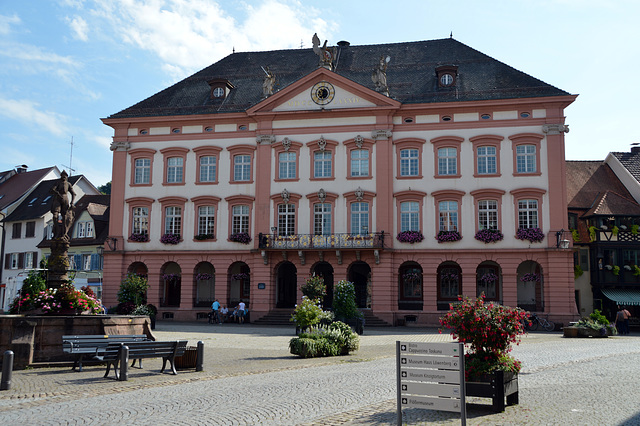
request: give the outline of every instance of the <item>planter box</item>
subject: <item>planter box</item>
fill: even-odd
[[[505,408],[505,396],[507,405],[513,405],[518,404],[519,400],[518,393],[518,378],[517,374],[511,372],[495,371],[491,374],[485,375],[476,381],[472,381],[466,382],[465,391],[466,389],[466,396],[470,396],[488,398],[492,398],[492,404],[494,412],[503,412]]]
[[[563,330],[563,336],[566,338],[577,338],[578,336],[578,332],[579,328],[577,327],[564,327]]]
[[[186,369],[191,368],[196,368],[197,360],[197,347],[193,346],[190,346],[186,348],[184,355],[175,357],[174,362],[176,368]]]

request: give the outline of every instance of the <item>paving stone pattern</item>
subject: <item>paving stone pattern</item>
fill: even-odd
[[[86,366],[83,372],[72,372],[69,367],[40,368],[13,372],[12,390],[0,392],[0,425],[100,425],[105,424],[178,425],[390,425],[396,423],[395,341],[450,342],[450,337],[435,330],[409,327],[367,329],[358,352],[344,357],[301,359],[288,354],[288,343],[294,333],[293,327],[277,327],[229,324],[218,325],[159,322],[155,333],[159,340],[189,339],[191,346],[202,340],[205,345],[205,371],[181,370],[177,376],[159,373],[161,360],[145,360],[143,370],[130,369],[129,382],[103,378],[104,366]],[[521,404],[507,408],[504,413],[491,413],[489,399],[469,398],[467,424],[474,425],[640,425],[640,393],[636,390],[640,374],[640,336],[620,336],[603,339],[565,339],[558,333],[529,333],[513,352],[524,364],[519,380]],[[426,410],[409,409],[403,411],[403,424],[460,424],[460,414]]]

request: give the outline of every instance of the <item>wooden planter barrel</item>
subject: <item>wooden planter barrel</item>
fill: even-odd
[[[507,405],[513,405],[518,404],[519,400],[518,395],[518,377],[516,373],[500,371],[494,371],[493,373],[484,375],[476,381],[470,381],[466,382],[466,396],[470,396],[488,398],[492,398],[492,404],[494,412],[503,412],[505,408],[505,396]]]

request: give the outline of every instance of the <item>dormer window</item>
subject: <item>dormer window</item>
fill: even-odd
[[[456,83],[457,73],[458,67],[453,65],[447,65],[436,68],[436,73],[438,81],[438,87],[453,87]]]
[[[211,89],[210,95],[211,99],[216,100],[220,100],[225,98],[234,87],[228,80],[224,79],[213,79],[207,82]]]

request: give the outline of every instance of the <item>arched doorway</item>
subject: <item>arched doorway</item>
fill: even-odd
[[[540,312],[544,311],[544,291],[542,268],[538,262],[528,260],[523,262],[518,266],[517,271],[518,280],[517,283],[517,293],[518,307],[528,311],[535,311]]]
[[[148,276],[148,269],[146,265],[144,263],[140,262],[133,262],[129,267],[127,272],[141,276],[146,277]]]
[[[500,267],[496,262],[486,261],[478,265],[476,272],[476,296],[485,295],[485,300],[494,301],[501,301],[501,274]]]
[[[228,303],[229,307],[236,307],[240,301],[244,302],[247,306],[248,309],[250,298],[250,288],[251,284],[250,279],[250,268],[245,262],[235,262],[230,266],[228,271],[229,283],[229,299]]]
[[[449,310],[449,304],[458,300],[458,296],[462,294],[462,276],[460,266],[455,262],[447,261],[439,265],[437,272],[438,298],[437,309],[442,310]]]
[[[326,295],[323,301],[323,309],[331,309],[333,300],[334,276],[334,270],[332,266],[327,262],[322,261],[318,263],[313,267],[312,274],[323,277],[326,288]]]
[[[179,307],[181,302],[180,298],[181,292],[181,268],[176,262],[168,262],[163,266],[162,271],[161,280],[162,288],[160,306],[165,307]]]
[[[371,308],[371,268],[366,262],[358,261],[352,264],[349,269],[349,280],[354,284],[356,296],[356,301],[358,308]]]
[[[297,300],[297,269],[291,262],[285,261],[280,264],[277,268],[276,277],[276,308],[291,308],[295,307]]]
[[[423,310],[423,272],[421,266],[415,262],[405,262],[400,267],[398,273],[398,289],[399,293],[398,298],[398,309],[403,310]]]
[[[215,270],[212,264],[208,262],[199,262],[194,269],[194,285],[193,289],[194,307],[209,307],[215,299]]]

